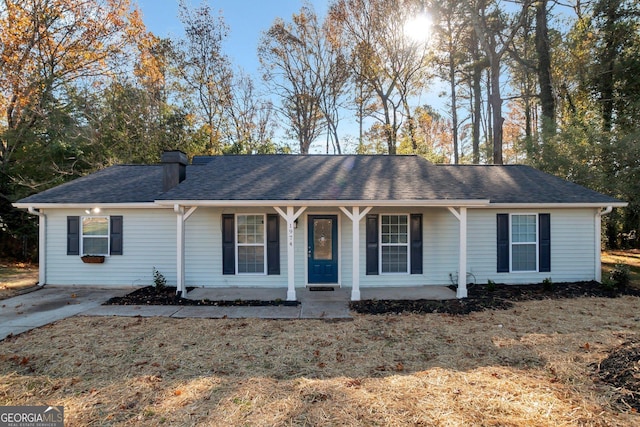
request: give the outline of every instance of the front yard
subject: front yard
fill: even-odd
[[[600,380],[597,365],[623,343],[640,341],[640,318],[638,297],[625,296],[618,298],[584,298],[519,302],[510,310],[487,311],[461,316],[439,314],[372,316],[359,315],[349,322],[135,318],[104,318],[76,317],[0,342],[0,405],[64,405],[67,425],[512,425],[638,425],[640,420],[629,393]]]
[[[448,314],[356,315],[353,321],[300,321],[74,317],[0,342],[0,405],[64,405],[66,425],[257,425],[378,425],[631,426],[640,425],[638,389],[624,386],[638,384],[640,368],[640,300],[632,295],[615,298],[574,298],[516,302],[512,308],[453,316]],[[609,383],[612,376],[629,375],[628,382]],[[640,272],[640,260],[633,273]],[[607,359],[617,353],[623,357]]]

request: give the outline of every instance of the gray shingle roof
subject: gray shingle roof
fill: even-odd
[[[156,200],[262,200],[298,200],[302,201],[335,200],[341,201],[396,200],[415,201],[488,199],[493,203],[589,203],[606,205],[620,201],[526,166],[434,165],[417,156],[389,156],[259,155],[253,156],[231,156],[199,157],[188,167],[186,180],[166,193],[162,193],[162,166],[115,166],[22,200],[18,203],[109,203],[150,202]]]
[[[162,165],[115,165],[77,179],[23,199],[17,203],[123,203],[152,202],[162,194]]]

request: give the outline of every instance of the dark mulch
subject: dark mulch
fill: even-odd
[[[176,287],[166,287],[162,290],[158,290],[153,286],[146,286],[121,297],[115,297],[106,301],[103,305],[170,305],[193,306],[278,306],[282,305],[289,306],[296,306],[300,303],[297,301],[287,301],[279,299],[266,301],[256,300],[213,301],[207,299],[199,300],[187,299],[176,295]],[[194,288],[187,288],[188,292]]]
[[[512,302],[517,301],[585,297],[616,297],[624,294],[640,296],[640,291],[630,288],[622,290],[605,288],[596,281],[552,284],[551,289],[543,284],[519,285],[510,285],[496,284],[493,288],[486,285],[475,285],[468,290],[468,298],[441,301],[429,300],[367,300],[351,302],[350,309],[362,314],[413,313],[442,313],[458,315],[490,309],[507,309],[513,306]],[[159,290],[152,286],[147,286],[121,297],[110,298],[104,305],[162,305],[207,306],[260,306],[299,305],[299,301],[271,300],[264,301],[258,300],[214,301],[210,300],[194,300],[176,296],[176,287],[169,287]]]
[[[623,344],[618,348],[611,352],[596,368],[596,376],[601,380],[611,385],[617,389],[617,403],[624,409],[634,411],[640,411],[640,340],[632,340]]]
[[[518,285],[511,285],[497,284],[492,287],[485,285],[474,285],[468,291],[468,298],[442,301],[426,300],[367,300],[351,302],[349,307],[360,314],[418,313],[442,313],[458,315],[490,309],[508,309],[513,306],[512,302],[517,301],[587,297],[607,297],[612,298],[621,295],[629,295],[640,296],[640,291],[632,288],[621,289],[612,289],[604,287],[596,281],[582,282],[558,283],[551,285],[540,284]]]

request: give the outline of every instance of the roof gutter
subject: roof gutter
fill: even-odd
[[[471,200],[451,200],[157,200],[156,204],[161,206],[173,208],[175,205],[186,206],[213,207],[266,207],[279,206],[283,207],[292,206],[304,206],[323,207],[330,206],[334,207],[367,206],[413,206],[417,207],[421,206],[438,207],[460,206],[469,207],[489,207],[490,201],[485,199]]]
[[[492,203],[487,207],[494,208],[564,208],[601,208],[605,207],[609,209],[629,206],[627,202],[611,202],[607,203]],[[606,213],[612,212],[610,210]]]
[[[95,202],[93,203],[12,203],[13,206],[20,209],[27,209],[31,208],[40,209],[50,208],[63,209],[89,209],[97,207],[104,209],[131,209],[154,208],[164,208],[170,206],[159,205],[153,202],[142,202],[120,203],[103,203]]]

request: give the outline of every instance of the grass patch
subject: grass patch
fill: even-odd
[[[617,298],[580,298],[516,302],[510,310],[475,312],[461,317],[438,313],[376,316],[358,315],[351,322],[305,320],[125,318],[73,317],[0,342],[0,405],[63,404],[68,425],[317,425],[454,425],[548,425],[637,426],[638,415],[620,399],[621,388],[602,381],[597,366],[624,343],[640,339],[638,297],[624,296]]]
[[[38,266],[33,264],[4,261],[0,261],[0,300],[8,298],[17,295],[26,289],[35,286],[38,280]]]

